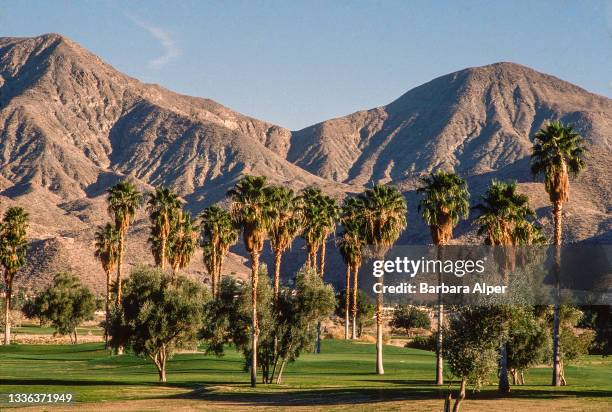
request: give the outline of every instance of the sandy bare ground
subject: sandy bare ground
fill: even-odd
[[[24,344],[71,344],[69,336],[65,335],[37,334],[30,334],[20,333],[18,334],[13,334],[12,338],[15,343]],[[82,343],[103,342],[104,340],[103,336],[91,334],[93,335],[78,335],[78,343]]]

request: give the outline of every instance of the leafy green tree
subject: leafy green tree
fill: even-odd
[[[411,329],[431,329],[431,322],[427,312],[416,307],[408,305],[400,305],[395,309],[390,325],[395,328],[400,329],[404,329],[409,336]]]
[[[270,186],[268,189],[268,200],[270,205],[269,212],[269,223],[268,234],[271,248],[274,254],[274,292],[275,300],[278,300],[280,293],[280,276],[282,255],[286,250],[290,248],[294,240],[300,233],[302,229],[303,221],[301,206],[301,198],[295,195],[292,189],[280,186]]]
[[[493,180],[482,199],[482,203],[477,204],[474,208],[479,214],[475,222],[480,226],[477,234],[485,236],[485,244],[502,247],[495,250],[500,255],[500,265],[506,286],[509,281],[508,277],[510,272],[514,271],[516,266],[516,255],[515,246],[531,242],[535,236],[539,236],[537,228],[528,220],[536,215],[529,206],[529,198],[517,192],[517,185],[515,181],[503,182]],[[504,341],[501,347],[499,390],[505,393],[509,392],[510,387],[507,364],[507,345]]]
[[[535,134],[531,158],[531,171],[534,176],[543,176],[546,191],[553,206],[554,234],[554,243],[556,247],[555,262],[555,269],[558,275],[561,262],[562,226],[562,205],[569,200],[570,188],[570,177],[578,175],[585,167],[584,155],[585,151],[583,138],[575,131],[572,125],[565,125],[558,121],[551,121]],[[553,369],[552,386],[558,386],[562,384],[561,376],[563,372],[560,366],[559,341],[559,303],[556,302],[554,311],[553,332]]]
[[[450,318],[444,332],[443,354],[452,374],[461,380],[458,396],[453,407],[453,412],[459,412],[461,404],[466,395],[466,387],[468,383],[474,384],[476,388],[480,387],[488,376],[496,369],[497,351],[501,343],[502,329],[502,321],[506,315],[497,307],[487,307],[483,306],[475,307],[466,306],[458,309]]]
[[[228,252],[230,247],[238,241],[238,232],[235,224],[229,212],[215,205],[203,209],[201,216],[201,245],[203,249],[203,258],[211,279],[211,285],[212,293],[214,298],[218,298],[218,289],[220,285],[223,261]]]
[[[281,383],[285,365],[296,360],[302,351],[306,350],[312,346],[315,336],[311,331],[312,325],[319,325],[322,320],[333,313],[335,306],[335,298],[332,286],[324,283],[314,270],[301,269],[296,275],[293,289],[285,289],[279,304],[280,308],[277,323],[279,334],[278,350],[275,356],[270,380],[274,377],[274,372],[278,369],[277,384]]]
[[[192,219],[190,213],[179,211],[178,216],[174,219],[168,240],[168,260],[172,269],[173,276],[176,276],[180,270],[188,266],[196,250],[198,242],[198,228],[194,219]]]
[[[265,177],[257,177],[247,175],[238,182],[235,187],[228,192],[231,202],[230,214],[242,229],[244,244],[251,257],[251,288],[252,316],[251,335],[252,353],[257,353],[257,347],[259,332],[257,309],[257,291],[259,279],[259,266],[260,256],[269,227],[269,208],[268,195],[266,187],[267,181]],[[257,356],[251,356],[251,386],[255,388],[257,380]]]
[[[257,354],[257,366],[262,369],[264,383],[268,382],[270,365],[274,355],[273,341],[276,330],[276,322],[273,304],[273,292],[265,265],[260,265],[259,280],[257,291],[257,323],[259,330],[257,352],[253,352],[252,335],[249,329],[253,326],[252,295],[252,284],[239,282],[229,278],[222,280],[218,299],[207,306],[206,320],[200,334],[207,344],[207,351],[222,355],[224,350],[224,345],[231,342],[245,357],[245,368],[249,370],[252,364],[253,353]]]
[[[560,376],[561,386],[566,386],[567,382],[564,371],[565,364],[577,359],[581,356],[587,354],[595,338],[595,332],[591,329],[585,329],[579,332],[577,328],[585,314],[579,309],[575,307],[567,305],[562,305],[559,312],[560,320],[559,354],[560,356]]]
[[[537,364],[544,362],[548,354],[551,341],[545,325],[534,314],[533,308],[521,306],[517,306],[512,308],[511,318],[508,330],[509,332],[507,342],[507,366],[512,376],[513,384],[517,385],[521,385],[525,384],[524,375],[524,371]]]
[[[151,248],[156,264],[160,266],[162,270],[165,270],[167,258],[167,244],[173,224],[173,220],[177,219],[182,203],[178,195],[170,189],[166,187],[157,187],[155,191],[149,194],[149,198],[147,204],[147,210],[151,223],[151,236],[149,240],[151,244]]]
[[[0,224],[0,263],[3,269],[3,276],[5,289],[4,310],[5,319],[4,338],[4,345],[9,345],[11,338],[11,326],[10,319],[11,303],[13,292],[13,283],[18,271],[25,263],[27,248],[27,240],[26,233],[28,225],[28,214],[22,207],[10,207],[5,213]]]
[[[357,196],[363,204],[363,213],[366,229],[366,243],[372,247],[375,255],[382,261],[388,249],[398,240],[401,233],[406,228],[407,210],[406,200],[399,190],[391,186],[376,185]],[[377,297],[376,314],[377,335],[376,342],[376,374],[384,374],[383,357],[383,294],[379,293]],[[378,281],[383,283],[383,276]]]
[[[150,358],[157,367],[160,382],[166,382],[166,367],[167,361],[177,349],[193,347],[197,339],[197,332],[203,320],[203,308],[208,299],[207,291],[198,284],[184,277],[174,277],[156,268],[142,267],[135,270],[125,283],[125,288],[120,307],[121,313],[116,313],[111,324],[112,346],[124,345],[138,355]]]
[[[109,223],[99,227],[95,234],[95,256],[101,263],[106,276],[105,316],[104,332],[105,334],[105,345],[108,346],[108,328],[110,312],[111,298],[111,290],[112,274],[118,262],[119,246],[119,232],[113,224]]]
[[[348,339],[349,331],[349,310],[352,315],[352,339],[356,339],[357,331],[356,331],[358,274],[362,261],[363,251],[366,241],[365,224],[363,202],[356,198],[352,197],[347,197],[344,201],[341,211],[341,221],[343,229],[339,243],[339,250],[346,266],[346,286],[345,301],[343,305],[345,313],[345,339]],[[352,311],[351,308],[351,283],[350,285],[351,271],[353,275]]]
[[[258,322],[260,326],[260,343],[257,354],[258,364],[262,370],[263,383],[272,383],[276,376],[276,382],[280,384],[285,365],[297,359],[301,352],[312,347],[316,339],[316,330],[314,326],[317,322],[332,314],[335,306],[334,293],[331,285],[325,285],[317,272],[311,269],[301,270],[296,276],[293,288],[282,288],[275,310],[273,289],[263,267],[258,292]],[[251,289],[249,284],[241,284],[234,280],[227,278],[222,281],[219,299],[208,304],[206,319],[200,335],[207,344],[207,351],[219,355],[223,354],[224,344],[231,342],[244,354],[247,365],[251,363],[250,359],[253,355],[248,328],[251,323]]]
[[[69,273],[58,273],[53,280],[53,284],[45,290],[37,297],[35,306],[38,308],[38,315],[42,321],[51,323],[58,333],[65,335],[69,335],[72,343],[77,344],[77,333],[76,328],[83,322],[87,320],[93,320],[96,307],[95,296],[87,287],[83,285],[79,277]]]
[[[117,273],[116,282],[118,287],[116,297],[116,306],[121,302],[122,286],[123,258],[126,250],[126,237],[137,210],[140,206],[142,201],[142,194],[138,191],[133,183],[126,181],[121,181],[107,190],[108,196],[107,200],[108,204],[108,212],[114,218],[115,226],[119,232],[119,245],[117,265]]]
[[[466,181],[455,173],[440,171],[422,179],[423,186],[416,191],[422,196],[419,206],[423,219],[429,227],[433,243],[438,249],[438,258],[441,259],[441,246],[447,245],[452,238],[453,228],[458,224],[459,220],[467,218],[469,213],[469,194]],[[442,332],[442,326],[444,322],[444,310],[440,294],[437,315],[437,322],[438,326],[437,335],[436,364],[436,384],[443,384],[443,362],[441,345],[443,341]]]

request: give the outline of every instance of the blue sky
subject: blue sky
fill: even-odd
[[[408,90],[433,78],[459,69],[502,61],[513,61],[552,74],[603,95],[612,97],[612,1],[606,1],[391,1],[177,1],[173,2],[149,1],[116,2],[112,1],[66,1],[0,0],[0,36],[32,36],[49,32],[62,33],[89,49],[121,71],[147,82],[157,83],[181,93],[211,98],[238,111],[294,129],[298,129],[320,121],[388,103]]]

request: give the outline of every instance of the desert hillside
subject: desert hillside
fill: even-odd
[[[565,211],[567,224],[566,241],[612,241],[611,205],[612,101],[556,78],[513,63],[499,63],[452,73],[410,90],[390,104],[324,122],[293,132],[277,125],[245,116],[209,99],[185,96],[126,76],[74,42],[60,35],[52,34],[31,38],[0,38],[0,209],[16,204],[26,207],[31,215],[31,258],[21,277],[34,287],[44,283],[59,269],[70,269],[80,274],[92,285],[101,289],[104,276],[93,256],[93,230],[107,219],[104,189],[127,176],[146,191],[157,185],[168,185],[180,193],[193,213],[224,198],[226,191],[243,174],[257,174],[298,189],[315,184],[340,198],[373,182],[394,183],[406,193],[410,205],[409,226],[401,241],[412,243],[428,243],[428,233],[417,215],[415,190],[420,177],[438,168],[453,168],[467,178],[475,200],[493,178],[518,180],[522,191],[529,195],[543,225],[550,223],[550,208],[541,183],[534,182],[527,167],[532,135],[548,118],[574,123],[588,143],[588,169],[572,186],[572,198]],[[130,234],[128,263],[152,262],[146,242],[148,235],[146,215],[141,211]],[[243,250],[238,244],[228,262],[228,272],[245,273]],[[468,221],[458,228],[459,242],[477,242]],[[192,276],[207,277],[199,253],[187,270]],[[301,249],[297,245],[291,265],[299,265]]]

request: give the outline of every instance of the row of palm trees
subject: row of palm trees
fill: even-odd
[[[164,269],[169,262],[174,273],[185,267],[193,256],[199,237],[205,264],[210,275],[212,294],[217,297],[224,258],[232,244],[236,244],[240,231],[251,262],[252,306],[252,353],[257,354],[258,331],[256,298],[261,255],[267,238],[274,256],[274,297],[278,299],[282,257],[300,235],[307,245],[306,265],[323,277],[325,272],[326,246],[339,221],[342,228],[338,241],[339,250],[346,265],[346,293],[345,338],[356,337],[358,273],[367,245],[378,258],[382,259],[406,227],[407,203],[402,193],[392,186],[376,185],[355,196],[348,196],[341,205],[317,188],[307,188],[299,194],[284,186],[269,185],[265,177],[245,176],[227,194],[230,201],[229,212],[215,205],[205,209],[200,217],[199,229],[189,214],[183,211],[180,197],[167,188],[158,188],[149,197],[147,208],[151,222],[151,249],[157,265]],[[569,197],[569,175],[578,173],[584,167],[582,140],[573,128],[552,121],[535,135],[531,170],[536,175],[542,174],[554,209],[555,245],[561,245],[561,206]],[[529,207],[527,197],[517,193],[516,182],[493,181],[475,210],[478,214],[476,222],[486,245],[521,245],[539,243],[544,240],[541,229],[533,223],[534,213]],[[469,194],[465,180],[452,172],[439,171],[423,179],[423,186],[417,191],[421,196],[419,209],[430,230],[433,243],[439,247],[451,242],[453,228],[469,215]],[[107,296],[110,296],[111,273],[116,269],[117,306],[121,292],[122,264],[125,251],[125,236],[143,197],[130,182],[120,182],[108,191],[108,209],[114,221],[100,228],[96,235],[96,253],[107,275]],[[383,295],[378,294],[376,308],[376,372],[383,375]],[[444,308],[440,303],[437,313],[438,318],[436,383],[443,384],[442,331]],[[558,306],[555,311],[555,366],[558,370]],[[250,369],[252,386],[256,384],[257,356],[252,356]]]

